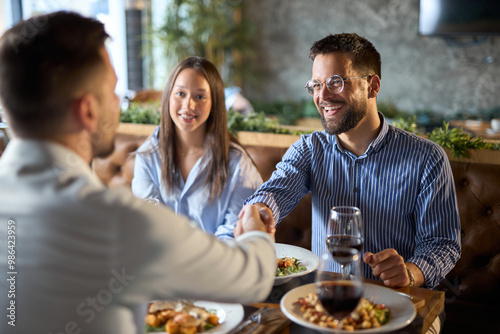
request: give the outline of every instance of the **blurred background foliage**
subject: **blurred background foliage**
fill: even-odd
[[[378,108],[392,125],[405,130],[427,138],[450,150],[453,156],[457,158],[467,157],[467,149],[485,149],[500,150],[500,144],[496,143],[486,142],[480,137],[475,137],[462,129],[451,127],[447,120],[443,120],[438,114],[429,110],[418,110],[413,113],[399,110],[389,102],[379,103]],[[313,130],[295,129],[286,126],[294,125],[301,118],[319,118],[316,108],[312,100],[305,100],[300,102],[286,101],[262,102],[252,101],[255,111],[248,114],[243,114],[238,111],[230,109],[227,118],[229,131],[235,135],[240,131],[248,131],[298,135],[311,133]],[[121,122],[149,124],[159,124],[161,115],[160,108],[160,102],[150,102],[146,103],[132,102],[122,111]]]
[[[131,102],[122,109],[120,117],[120,122],[128,123],[147,124],[159,125],[161,116],[161,101],[151,101],[149,102]]]
[[[262,132],[282,134],[300,135],[310,133],[313,131],[305,130],[296,130],[290,129],[280,123],[278,119],[269,117],[263,112],[252,112],[246,115],[231,109],[228,112],[228,127],[230,132],[235,135],[240,131],[247,131]]]
[[[270,102],[256,101],[251,101],[253,107],[256,112],[261,112],[268,116],[272,116],[276,117],[279,123],[283,125],[294,125],[299,119],[306,118],[320,118],[313,100],[294,101],[274,101]]]
[[[166,13],[164,25],[154,33],[152,37],[157,37],[161,42],[169,68],[173,68],[181,60],[194,55],[206,58],[215,64],[219,70],[226,85],[236,85],[241,87],[243,78],[250,76],[253,52],[253,42],[256,35],[256,28],[252,22],[244,19],[241,12],[243,1],[239,0],[171,0]]]

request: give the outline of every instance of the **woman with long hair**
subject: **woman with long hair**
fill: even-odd
[[[176,213],[185,215],[197,222],[202,229],[215,235],[220,238],[231,238],[243,201],[252,194],[262,183],[262,179],[257,169],[246,152],[228,132],[223,82],[217,69],[210,61],[199,57],[190,57],[177,64],[169,78],[163,94],[161,123],[152,135],[139,149],[135,161],[132,191],[138,197],[146,199],[155,198],[164,204],[173,208]]]

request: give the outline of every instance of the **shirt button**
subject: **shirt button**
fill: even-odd
[[[353,191],[355,192],[359,192],[359,188],[354,188]]]

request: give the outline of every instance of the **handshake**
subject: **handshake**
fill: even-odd
[[[261,203],[257,203],[252,205],[245,205],[240,212],[238,216],[239,219],[235,228],[233,232],[235,238],[247,232],[252,231],[261,231],[269,233],[274,241],[274,236],[276,231],[274,218],[271,210],[265,205]]]

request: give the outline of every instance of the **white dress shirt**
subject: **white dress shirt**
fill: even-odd
[[[134,333],[143,331],[142,317],[134,322],[134,309],[146,306],[149,300],[156,299],[182,298],[244,303],[260,301],[266,298],[272,286],[276,264],[272,241],[266,233],[254,231],[243,235],[235,240],[220,241],[196,228],[191,227],[187,219],[177,216],[167,207],[150,205],[134,197],[129,191],[106,188],[83,160],[72,151],[60,145],[41,141],[14,139],[9,144],[0,161],[0,272],[15,279],[8,282],[5,278],[0,281],[0,307],[3,311],[0,333]],[[9,233],[15,236],[15,267],[7,267]],[[15,302],[15,327],[9,324],[9,306]]]

